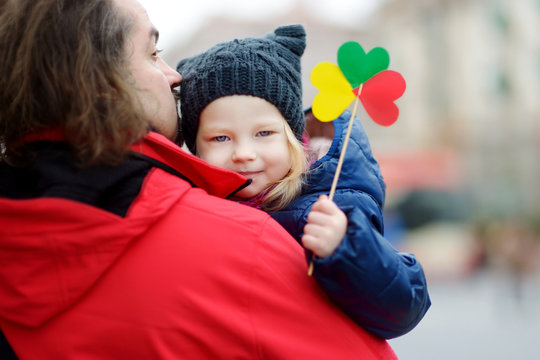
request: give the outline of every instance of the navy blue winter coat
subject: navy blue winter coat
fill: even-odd
[[[356,322],[369,331],[381,337],[388,339],[403,335],[415,327],[422,318],[431,304],[428,293],[426,281],[422,267],[413,254],[399,253],[383,236],[383,216],[382,212],[385,196],[385,186],[378,163],[373,157],[367,136],[359,121],[355,119],[345,158],[333,201],[346,213],[348,220],[348,228],[345,238],[332,255],[325,258],[313,257],[314,269],[313,276],[329,297]],[[301,195],[286,208],[271,214],[299,243],[311,208],[321,194],[328,194],[338,161],[351,114],[347,111],[334,121],[334,138],[328,153],[312,165]]]

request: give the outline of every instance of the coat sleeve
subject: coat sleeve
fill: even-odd
[[[359,121],[355,121],[337,189],[333,200],[348,216],[348,228],[345,238],[332,255],[324,259],[314,258],[314,277],[327,296],[343,310],[354,321],[377,336],[388,339],[400,336],[414,328],[423,317],[430,306],[430,301],[425,277],[421,266],[413,254],[399,253],[383,235],[383,220],[382,209],[384,204],[385,186],[379,166],[372,154],[368,138]],[[321,194],[327,194],[333,180],[350,116],[347,111],[334,122],[335,135],[332,144],[327,154],[312,165],[308,174],[302,195],[286,208],[272,215],[300,244],[307,218],[312,206]],[[311,260],[312,256],[310,252],[306,252],[307,259]]]
[[[325,258],[315,258],[314,277],[330,298],[337,304],[356,322],[374,334],[387,339],[394,338],[403,335],[413,329],[423,317],[431,303],[429,298],[425,276],[421,266],[413,254],[399,253],[381,233],[382,224],[378,223],[382,218],[379,207],[369,195],[358,192],[336,195],[335,201],[346,214],[348,219],[348,228],[345,238],[333,254]],[[355,197],[357,206],[339,204],[343,197]]]

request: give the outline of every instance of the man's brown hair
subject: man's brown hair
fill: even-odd
[[[27,158],[30,154],[19,141],[27,134],[59,128],[65,132],[68,141],[74,148],[77,158],[82,165],[95,163],[116,164],[122,157],[130,143],[139,138],[148,130],[149,124],[142,114],[128,66],[128,43],[133,24],[131,17],[115,6],[112,0],[0,0],[0,155],[3,162]]]

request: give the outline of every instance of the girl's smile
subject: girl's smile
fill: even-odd
[[[271,185],[285,177],[291,168],[291,155],[285,133],[286,122],[280,111],[272,104],[260,98],[246,95],[233,95],[219,98],[210,103],[201,113],[196,141],[197,156],[213,165],[235,171],[253,180],[251,184],[236,195],[242,199],[250,199],[265,190]]]

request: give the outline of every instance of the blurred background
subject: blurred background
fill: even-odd
[[[344,41],[358,41],[367,51],[379,45],[390,53],[390,69],[400,72],[408,83],[405,93],[397,102],[400,109],[399,119],[392,127],[384,128],[375,124],[361,111],[359,117],[367,131],[387,185],[386,236],[400,250],[414,253],[424,266],[433,304],[423,321],[410,333],[390,342],[400,359],[537,359],[537,345],[540,339],[540,188],[540,0],[265,0],[257,1],[197,0],[141,0],[161,33],[159,45],[164,59],[174,69],[179,59],[204,50],[217,42],[249,36],[259,36],[272,31],[279,25],[302,23],[307,30],[307,48],[303,58],[304,106],[309,106],[317,92],[308,79],[311,71],[321,61],[336,62],[336,51]]]

